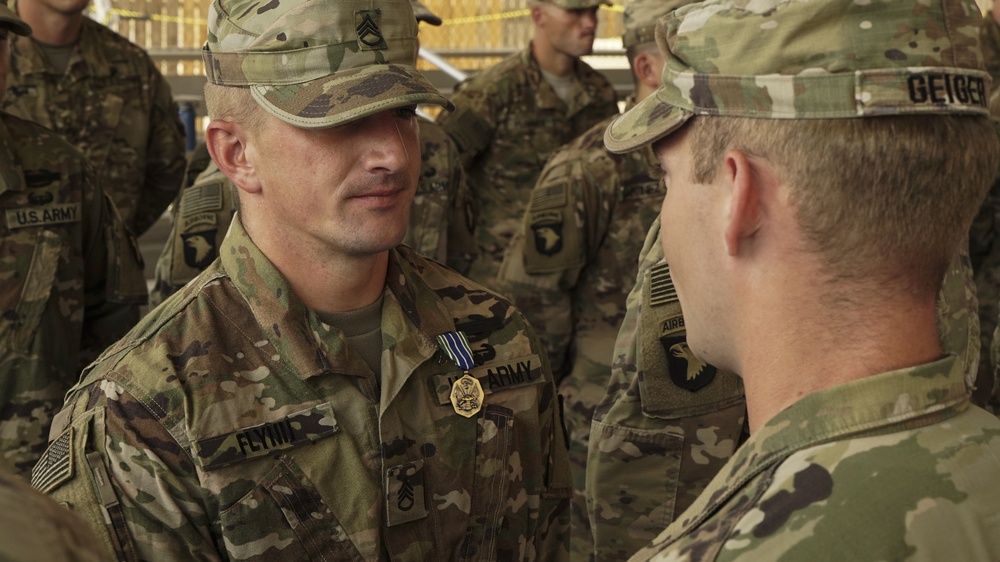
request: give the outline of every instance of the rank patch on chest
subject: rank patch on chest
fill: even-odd
[[[10,209],[6,211],[7,225],[9,229],[76,222],[80,220],[80,203],[70,203],[66,204]]]

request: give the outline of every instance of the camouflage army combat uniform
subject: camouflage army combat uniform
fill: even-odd
[[[532,193],[521,232],[514,238],[498,275],[497,290],[511,299],[522,310],[545,344],[564,402],[564,418],[569,432],[571,465],[574,479],[573,536],[571,542],[574,552],[589,553],[592,547],[583,493],[587,446],[593,409],[605,394],[615,338],[625,311],[625,299],[635,280],[638,254],[647,229],[658,214],[665,189],[651,149],[620,156],[606,151],[602,139],[610,117],[556,153],[546,166]]]
[[[30,487],[27,482],[0,470],[0,560],[12,562],[103,562],[109,558],[101,548],[87,525],[70,511]]]
[[[463,83],[451,98],[457,110],[438,118],[462,153],[463,165],[468,174],[479,219],[476,234],[480,253],[469,271],[469,277],[488,286],[494,282],[506,248],[520,225],[533,187],[547,159],[559,147],[571,141],[607,117],[618,113],[615,91],[605,77],[580,60],[575,63],[575,88],[568,103],[563,102],[544,78],[529,48],[511,56]]]
[[[600,550],[602,535],[618,550],[609,559],[622,559],[655,530],[648,518],[674,523],[631,560],[884,560],[957,558],[993,560],[1000,554],[997,512],[1000,496],[993,482],[1000,477],[1000,422],[969,402],[968,389],[976,373],[979,345],[975,294],[968,257],[964,252],[949,266],[938,301],[938,327],[945,359],[865,378],[807,395],[765,423],[735,453],[682,516],[667,500],[636,510],[631,497],[645,498],[663,473],[684,475],[685,464],[712,463],[715,471],[736,444],[735,423],[725,432],[709,421],[689,433],[653,427],[651,412],[670,412],[676,405],[662,399],[670,387],[701,380],[707,385],[691,394],[685,407],[708,402],[713,385],[728,383],[733,390],[717,396],[734,398],[739,380],[688,359],[684,372],[641,365],[651,351],[673,350],[683,343],[684,323],[667,265],[662,261],[662,246],[652,231],[639,281],[629,298],[629,312],[619,337],[616,365],[607,400],[596,410],[588,469],[588,483],[594,482],[593,520]],[[894,2],[891,20],[888,6],[847,3],[825,6],[837,11],[837,22],[824,29],[810,2],[771,1],[752,5],[736,0],[709,2],[686,7],[660,21],[658,37],[662,52],[671,45],[662,88],[649,105],[611,125],[605,139],[610,149],[618,151],[640,146],[645,124],[657,119],[682,119],[694,113],[679,101],[693,92],[681,86],[705,79],[701,104],[719,93],[716,73],[732,76],[738,47],[776,28],[774,42],[792,49],[806,40],[844,46],[848,58],[854,45],[878,45],[909,24],[902,15],[921,10],[913,29],[944,28],[940,20],[948,21],[947,32],[932,45],[912,42],[909,47],[943,52],[970,51],[968,39],[977,10],[972,2]],[[919,96],[908,97],[905,77],[921,70],[913,66],[875,71],[881,80],[850,98],[872,106],[831,108],[826,115],[847,118],[918,110]],[[790,117],[832,106],[837,101],[798,95],[816,84],[783,82],[794,78],[776,75],[770,89],[758,89],[760,75],[740,82],[762,94],[761,103],[774,103],[774,116]],[[709,74],[696,74],[676,61],[688,56],[700,61],[720,52],[714,47],[718,34],[739,35]],[[983,115],[983,89],[946,108]],[[865,73],[799,72],[794,76],[831,76],[852,84]],[[968,69],[968,84],[988,83],[984,73]],[[902,66],[896,50],[885,49],[888,66]],[[797,92],[786,100],[767,96],[768,91]],[[796,26],[807,20],[818,24],[808,35]],[[657,464],[639,451],[651,451],[663,457]],[[859,37],[844,36],[843,19]],[[712,472],[704,471],[696,485],[702,488]],[[830,57],[821,60],[843,69],[840,59]],[[627,472],[633,480],[615,480],[615,472]],[[698,114],[712,113],[696,103]],[[673,481],[663,481],[672,496]],[[674,315],[656,312],[674,307]],[[858,501],[870,493],[876,500]],[[691,444],[691,436],[707,442]],[[643,471],[654,477],[636,478]],[[867,60],[862,54],[848,60]],[[725,411],[722,399],[715,409]]]
[[[0,112],[0,204],[3,214],[0,261],[0,337],[3,341],[0,357],[0,469],[26,476],[45,448],[51,416],[62,406],[64,393],[77,381],[81,368],[138,322],[138,304],[145,302],[146,290],[137,248],[110,201],[97,186],[82,155],[54,133],[35,124]]]
[[[72,54],[65,74],[56,74],[48,67],[40,47],[27,37],[15,39],[12,49],[12,63],[3,109],[21,117],[35,121],[57,132],[83,152],[94,169],[101,184],[112,197],[126,223],[138,237],[145,232],[160,216],[177,194],[181,184],[184,167],[184,131],[168,85],[145,52],[109,29],[85,17],[78,46]]]
[[[410,220],[404,242],[422,255],[444,263],[461,273],[465,273],[478,251],[474,240],[475,216],[470,193],[455,145],[436,123],[420,120],[420,135],[422,166],[416,194],[410,208]],[[207,267],[218,255],[218,248],[227,231],[235,209],[231,183],[208,158],[201,172],[189,187],[183,189],[173,210],[173,222],[170,234],[156,264],[154,286],[150,295],[150,306],[155,306],[177,291]],[[188,173],[197,169],[199,160],[193,159]]]
[[[391,252],[382,316],[383,347],[380,380],[346,344],[342,332],[324,324],[298,301],[280,274],[250,241],[237,219],[222,245],[221,256],[199,278],[161,305],[92,368],[69,397],[52,445],[33,476],[35,486],[70,504],[107,536],[122,559],[177,560],[223,557],[232,560],[298,560],[325,555],[337,560],[557,560],[564,558],[570,481],[553,385],[543,351],[520,314],[506,302],[403,247]],[[469,335],[478,365],[471,370],[486,392],[481,411],[469,418],[459,415],[450,400],[453,382],[463,374],[435,342],[435,336],[459,330]],[[261,323],[235,324],[232,319],[254,315]],[[72,472],[45,467],[72,466]]]
[[[587,503],[599,561],[623,560],[647,543],[692,504],[745,438],[745,402],[741,378],[700,361],[687,347],[684,321],[662,252],[658,219],[650,230],[641,254],[637,283],[627,299],[627,312],[616,341],[608,393],[594,412],[587,468]],[[977,304],[968,257],[964,252],[949,267],[939,300],[939,331],[944,349],[956,355],[967,383],[975,376],[978,360]]]

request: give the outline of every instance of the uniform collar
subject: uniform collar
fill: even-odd
[[[834,440],[857,435],[890,432],[896,429],[922,427],[956,415],[968,407],[969,399],[964,380],[963,365],[954,355],[949,355],[935,362],[876,375],[807,395],[775,416],[747,440],[682,516],[653,541],[652,548],[656,551],[661,550],[700,524],[751,480],[768,467],[798,451]]]
[[[291,289],[286,279],[252,241],[242,225],[238,213],[220,247],[220,262],[260,326],[264,328],[276,350],[304,378],[326,373],[358,374],[347,356],[343,338],[322,338],[317,330],[318,321]],[[383,366],[382,380],[390,382],[382,393],[393,395],[403,383],[411,370],[435,354],[438,348],[434,336],[455,330],[454,321],[441,299],[419,276],[411,250],[398,248],[390,250],[382,318],[383,341],[389,338],[398,349],[394,366],[400,373],[386,373]]]
[[[73,49],[65,75],[74,81],[87,76],[102,77],[110,76],[112,64],[99,47],[98,24],[84,16],[80,37]],[[48,73],[48,67],[42,49],[32,37],[19,37],[14,42],[16,53],[12,54],[18,72],[23,75],[39,74]]]
[[[573,77],[575,78],[574,87],[568,102],[563,102],[549,83],[545,80],[540,67],[532,52],[531,43],[521,54],[522,63],[526,66],[529,81],[534,87],[536,107],[547,109],[557,109],[566,111],[568,117],[574,115],[592,103],[597,94],[589,88],[585,79],[593,70],[581,60],[577,59],[574,63]]]

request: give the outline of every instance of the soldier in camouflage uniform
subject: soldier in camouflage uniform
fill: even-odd
[[[422,255],[446,264],[460,273],[465,274],[479,250],[474,237],[475,219],[471,195],[455,144],[438,124],[420,117],[419,133],[422,164],[417,190],[410,208],[408,228],[403,242]],[[156,263],[153,288],[150,293],[150,307],[156,306],[204,270],[218,255],[218,247],[228,230],[235,208],[229,180],[210,160],[204,160],[207,150],[203,143],[198,145],[186,172],[188,177],[172,213],[172,227],[166,243]],[[411,0],[417,21],[437,25],[442,21],[421,3]]]
[[[625,299],[634,284],[638,255],[646,233],[658,213],[665,187],[651,147],[624,155],[613,154],[604,147],[604,131],[616,116],[610,116],[558,151],[546,164],[530,197],[522,228],[514,238],[497,276],[497,289],[522,310],[545,344],[564,404],[564,417],[569,435],[570,457],[574,483],[572,551],[574,559],[589,560],[594,549],[585,502],[584,485],[588,443],[594,406],[604,397],[611,368],[612,350],[625,309]],[[688,0],[632,0],[625,5],[623,42],[633,71],[636,90],[627,107],[645,98],[659,86],[663,59],[653,37],[656,20]]]
[[[534,38],[526,50],[515,54],[459,85],[452,98],[457,110],[440,116],[439,120],[458,146],[472,187],[480,225],[476,232],[480,254],[469,271],[469,277],[488,286],[493,286],[506,249],[519,228],[533,188],[546,161],[557,148],[573,140],[607,117],[618,113],[614,90],[606,78],[578,58],[592,52],[598,6],[609,2],[605,0],[546,0],[532,3],[531,11],[535,29]]]
[[[841,0],[717,0],[682,8],[660,21],[656,39],[667,57],[661,90],[613,123],[604,137],[609,149],[623,153],[652,143],[669,185],[661,213],[663,260],[646,274],[648,305],[681,304],[690,348],[709,363],[740,374],[747,390],[749,438],[691,506],[632,560],[927,559],[997,560],[1000,550],[1000,421],[969,402],[969,375],[974,375],[975,352],[963,359],[945,351],[963,339],[974,349],[974,316],[936,304],[938,292],[971,291],[950,264],[997,169],[1000,143],[987,118],[988,82],[976,33],[980,13],[969,0],[894,0],[872,4]],[[939,336],[935,314],[954,324]]]
[[[0,560],[12,562],[103,562],[108,560],[107,553],[102,549],[85,522],[65,508],[31,488],[26,481],[0,471]]]
[[[72,505],[96,529],[120,560],[169,560],[565,560],[568,556],[570,477],[554,385],[543,348],[522,315],[505,300],[399,244],[419,174],[416,103],[449,104],[415,69],[416,21],[405,0],[283,0],[260,12],[248,1],[213,3],[206,48],[208,127],[205,138],[214,161],[238,189],[238,212],[212,266],[148,315],[132,333],[98,360],[69,395],[49,449],[32,474],[33,485]]]
[[[184,169],[184,129],[168,85],[145,51],[109,29],[83,15],[89,0],[73,0],[57,9],[46,0],[17,0],[16,7],[19,13],[34,29],[34,37],[19,37],[13,44],[14,60],[3,109],[17,116],[37,122],[57,132],[83,152],[94,169],[101,184],[112,197],[127,224],[138,237],[154,224],[177,194]]]
[[[145,301],[146,291],[137,247],[109,200],[97,184],[82,155],[57,135],[34,123],[0,112],[0,203],[4,223],[0,231],[0,339],[0,470],[26,476],[45,448],[52,415],[61,407],[64,394],[77,380],[82,368],[139,321],[139,304]],[[0,87],[6,81],[10,51],[9,33],[26,36],[31,29],[8,8],[0,4]]]

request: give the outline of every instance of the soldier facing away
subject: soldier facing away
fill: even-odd
[[[83,156],[55,133],[31,122],[0,111],[0,206],[4,223],[0,229],[0,387],[0,470],[27,477],[45,448],[52,418],[62,405],[65,392],[76,382],[84,366],[129,330],[139,319],[139,304],[145,301],[146,291],[137,247],[107,195],[101,190]],[[0,97],[9,74],[12,34],[27,36],[31,29],[4,5],[0,5]]]
[[[168,84],[144,51],[108,28],[83,15],[90,0],[17,0],[14,4],[20,16],[34,28],[34,36],[17,38],[13,46],[14,61],[3,108],[13,114],[39,123],[57,132],[86,155],[104,188],[112,197],[127,225],[139,237],[153,225],[177,194],[184,172],[184,130]]]
[[[337,560],[564,560],[567,556],[570,480],[555,391],[543,349],[522,315],[501,298],[401,245],[420,166],[415,104],[449,104],[415,69],[417,22],[406,0],[284,0],[263,11],[243,0],[212,4],[204,56],[209,74],[205,94],[211,119],[205,138],[214,161],[238,189],[238,210],[214,264],[149,314],[132,333],[100,358],[71,393],[47,454],[51,463],[74,468],[34,482],[85,517],[120,559]]]
[[[997,169],[998,140],[987,118],[988,76],[976,36],[980,15],[974,2],[962,0],[861,2],[852,1],[722,0],[687,6],[661,20],[656,40],[667,57],[661,89],[609,127],[605,144],[620,153],[653,143],[669,187],[661,211],[662,249],[669,268],[661,271],[681,301],[690,349],[712,365],[740,374],[745,385],[750,436],[689,509],[631,560],[894,560],[951,557],[964,560],[996,560],[1000,555],[1000,420],[970,403],[964,363],[943,350],[935,324],[941,282]]]
[[[592,52],[599,5],[611,3],[606,0],[532,0],[531,15],[535,30],[533,39],[526,49],[487,69],[460,85],[452,98],[456,111],[440,116],[439,121],[458,145],[473,193],[480,226],[476,231],[480,254],[469,271],[469,277],[488,286],[493,285],[507,246],[520,225],[533,187],[547,159],[559,147],[571,141],[607,117],[618,113],[615,93],[607,79],[579,58]]]
[[[505,256],[497,278],[497,289],[524,312],[546,346],[564,405],[574,485],[572,551],[576,559],[590,559],[594,549],[586,508],[584,490],[586,458],[593,410],[605,395],[611,367],[613,346],[626,309],[626,297],[634,284],[638,257],[646,232],[658,214],[665,188],[651,147],[620,156],[604,147],[604,131],[616,116],[610,116],[555,153],[546,164],[532,193],[521,226]],[[648,96],[659,86],[663,61],[654,39],[655,21],[688,0],[630,0],[625,6],[623,43],[633,74],[635,93],[628,101],[627,109]]]

